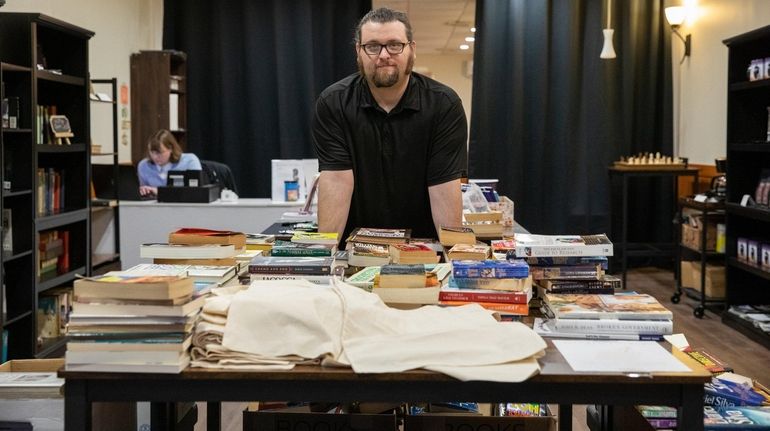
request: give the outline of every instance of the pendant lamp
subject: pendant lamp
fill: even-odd
[[[602,50],[600,54],[600,59],[612,59],[616,58],[616,54],[613,45],[613,35],[614,31],[611,27],[611,4],[612,0],[607,0],[607,27],[603,29],[603,33],[604,41]]]

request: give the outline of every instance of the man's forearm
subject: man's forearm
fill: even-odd
[[[432,216],[436,231],[437,233],[441,226],[460,226],[462,222],[462,199],[461,184],[459,179],[429,187],[429,193]]]
[[[346,171],[325,171],[321,172],[319,180],[318,221],[318,228],[319,232],[335,232],[339,235],[339,239],[343,241],[342,235],[346,225],[352,197],[353,187],[353,177],[352,170]]]

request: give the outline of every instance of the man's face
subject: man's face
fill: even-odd
[[[415,57],[414,43],[407,40],[404,24],[398,21],[383,23],[367,22],[361,28],[361,40],[357,47],[357,63],[361,74],[366,78],[368,82],[376,87],[391,87],[407,79],[412,70]],[[387,47],[382,47],[378,54],[367,54],[364,49],[364,45],[371,44],[387,45],[400,43],[407,44],[400,54],[389,54]]]

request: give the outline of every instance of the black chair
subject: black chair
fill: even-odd
[[[229,166],[223,163],[207,160],[201,160],[202,169],[208,177],[210,184],[217,184],[232,191],[238,195],[237,187],[231,170]]]

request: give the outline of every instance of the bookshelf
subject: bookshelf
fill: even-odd
[[[727,134],[727,175],[728,181],[726,211],[726,249],[727,305],[770,305],[770,273],[737,258],[738,252],[738,238],[744,238],[770,244],[770,206],[742,206],[740,202],[745,194],[755,197],[755,192],[764,171],[770,172],[770,142],[768,138],[769,119],[767,110],[770,105],[770,79],[750,81],[746,71],[754,59],[770,57],[770,25],[731,38],[724,41],[729,51],[728,63]],[[723,322],[770,349],[770,333],[763,331],[732,313],[727,312],[722,315]]]
[[[100,273],[104,270],[119,269],[120,256],[119,217],[119,202],[118,198],[119,182],[118,112],[117,95],[117,77],[106,79],[92,79],[90,99],[92,111],[92,126],[96,120],[97,115],[105,116],[109,115],[111,124],[109,142],[104,136],[100,138],[98,147],[91,146],[92,170],[96,164],[110,167],[110,178],[112,186],[107,188],[110,196],[92,196],[91,207],[91,270]],[[92,182],[105,180],[92,174]]]
[[[18,121],[15,128],[3,126],[1,132],[3,196],[1,207],[11,220],[12,238],[2,256],[2,279],[5,287],[0,298],[5,311],[0,320],[0,326],[7,337],[8,359],[58,355],[64,349],[64,337],[58,336],[39,338],[38,307],[41,296],[50,296],[55,288],[70,285],[76,274],[89,274],[90,208],[88,188],[90,176],[90,139],[88,91],[88,42],[94,33],[45,15],[34,13],[0,13],[0,77],[3,83],[3,97],[18,98]],[[58,145],[46,122],[54,114],[67,116],[73,135],[70,145]]]
[[[130,61],[131,73],[131,134],[132,138],[131,155],[132,163],[136,164],[145,157],[146,140],[160,129],[166,129],[172,132],[182,148],[186,150],[187,136],[186,54],[180,51],[165,50],[161,51],[142,51],[131,55]]]

